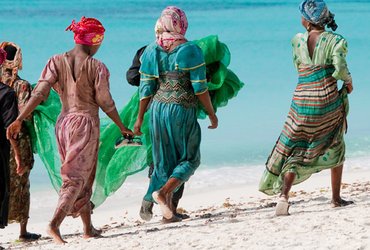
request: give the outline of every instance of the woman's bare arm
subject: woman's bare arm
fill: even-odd
[[[214,129],[218,127],[218,119],[213,108],[209,94],[209,92],[207,91],[203,93],[198,95],[197,96],[199,100],[204,107],[209,117],[211,124],[211,125],[207,127],[210,129]]]

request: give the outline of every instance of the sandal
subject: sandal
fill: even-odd
[[[332,199],[331,204],[332,208],[341,207],[342,207],[354,204],[354,202],[352,201],[348,201],[341,199],[339,200],[341,201],[333,201]]]
[[[142,203],[140,210],[140,214],[139,212],[141,219],[142,219],[146,221],[150,221],[152,219],[153,215],[152,209],[154,204],[153,203],[149,201],[143,200]]]
[[[20,234],[19,239],[21,242],[28,241],[33,241],[38,240],[41,236],[41,234],[29,233],[28,231],[25,235],[21,235]]]
[[[290,206],[287,198],[282,196],[281,196],[278,201],[276,206],[275,215],[278,216],[286,216],[290,215],[289,212],[289,208]]]
[[[172,218],[168,219],[167,220],[164,216],[161,221],[163,224],[166,224],[178,222],[182,221],[182,218],[175,215],[173,215]]]
[[[140,137],[132,137],[130,136],[126,137],[122,136],[118,138],[115,143],[115,149],[117,149],[121,147],[130,146],[142,146],[142,143]]]
[[[173,214],[177,217],[181,218],[183,220],[188,219],[191,217],[187,214],[183,213],[183,214],[175,212],[177,213]]]

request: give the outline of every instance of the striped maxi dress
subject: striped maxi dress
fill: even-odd
[[[346,130],[346,117],[348,110],[348,101],[345,87],[338,91],[336,75],[338,67],[331,65],[297,64],[299,78],[293,97],[290,109],[282,131],[266,163],[266,169],[260,182],[259,190],[270,195],[281,192],[284,174],[288,172],[294,172],[296,176],[294,184],[297,184],[307,179],[313,174],[322,170],[336,167],[341,165],[344,161],[345,146],[343,136]],[[335,38],[331,43],[335,44]],[[301,58],[296,60],[305,60]]]

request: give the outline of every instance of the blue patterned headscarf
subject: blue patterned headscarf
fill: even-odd
[[[334,14],[329,11],[326,4],[323,0],[305,0],[300,4],[299,9],[304,18],[309,22],[316,25],[323,27],[327,26],[328,27],[335,31],[338,27],[334,19]]]

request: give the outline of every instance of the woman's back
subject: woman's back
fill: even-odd
[[[297,69],[302,65],[332,65],[335,67],[335,71],[332,76],[337,79],[343,80],[347,80],[349,77],[349,72],[347,68],[347,64],[345,59],[347,52],[347,41],[341,36],[332,32],[325,31],[318,36],[316,44],[313,49],[312,58],[310,55],[307,40],[308,42],[309,34],[308,32],[304,33],[305,34],[299,33],[292,39],[293,53],[293,60],[295,65]]]
[[[109,72],[105,65],[99,61],[89,56],[84,59],[80,66],[80,70],[75,74],[73,69],[73,65],[70,64],[71,55],[65,52],[64,54],[56,55],[50,59],[41,76],[52,85],[54,89],[59,95],[63,106],[61,113],[64,114],[78,112],[87,113],[96,116],[100,106],[106,113],[114,109],[114,103],[109,92]]]

